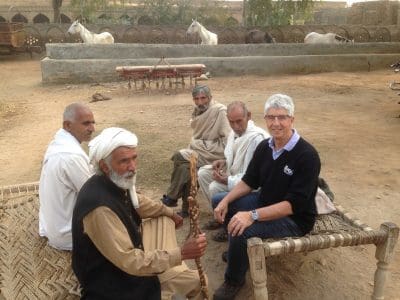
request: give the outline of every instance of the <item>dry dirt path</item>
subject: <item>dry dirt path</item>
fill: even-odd
[[[296,105],[296,116],[295,125],[301,135],[313,143],[320,153],[322,164],[322,176],[327,180],[335,194],[336,200],[364,221],[374,227],[387,220],[400,224],[400,118],[399,96],[387,87],[390,81],[399,79],[399,75],[389,70],[366,73],[333,73],[296,76],[213,78],[208,82],[213,91],[214,99],[226,104],[234,100],[244,100],[253,112],[253,118],[260,126],[264,126],[261,114],[266,97],[276,92],[287,93],[294,98]],[[191,109],[191,98],[188,90],[177,95],[151,94],[140,94],[127,90],[126,83],[112,83],[94,86],[86,85],[65,85],[43,86],[41,82],[40,62],[23,57],[0,57],[0,186],[39,180],[41,159],[48,143],[61,124],[61,114],[66,104],[77,100],[87,102],[96,91],[113,97],[110,101],[90,103],[95,115],[98,131],[109,126],[123,126],[137,133],[140,141],[139,185],[143,191],[156,199],[166,190],[172,165],[169,159],[174,150],[186,146],[190,136],[188,122]],[[269,259],[269,287],[271,299],[367,299],[371,292],[375,267],[374,246],[362,246],[345,249],[332,249],[301,255]],[[211,241],[203,263],[209,277],[211,291],[222,282],[225,265],[219,257],[227,245]],[[400,299],[400,251],[398,246],[392,268],[392,277],[387,286],[387,299]],[[211,216],[208,204],[200,197],[203,223]],[[245,299],[251,296],[247,285],[237,299]],[[186,236],[186,228],[179,233],[180,240]]]

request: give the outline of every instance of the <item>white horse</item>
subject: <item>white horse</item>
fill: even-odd
[[[309,44],[354,44],[354,40],[350,40],[334,33],[327,33],[323,34],[315,32],[311,32],[306,35],[304,39],[304,43]]]
[[[192,22],[188,29],[186,33],[189,34],[198,33],[201,39],[201,44],[210,45],[217,45],[218,43],[218,37],[215,33],[208,31],[205,27],[195,20],[192,19]]]
[[[74,21],[70,27],[67,32],[70,34],[75,34],[79,33],[81,38],[82,39],[84,43],[95,44],[110,44],[114,43],[114,39],[111,33],[107,32],[103,32],[99,34],[98,34],[91,32],[84,27],[77,19],[76,21]]]

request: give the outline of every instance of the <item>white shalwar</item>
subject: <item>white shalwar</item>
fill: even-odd
[[[72,250],[72,241],[71,224],[73,211],[79,190],[82,186],[93,173],[88,156],[81,147],[79,141],[65,129],[59,129],[48,147],[44,157],[39,186],[39,197],[40,201],[39,218],[39,235],[47,237],[50,245],[55,248],[63,250]]]
[[[218,192],[228,192],[239,182],[244,174],[256,148],[261,141],[269,137],[269,134],[261,128],[256,126],[252,120],[249,120],[246,130],[240,137],[232,130],[228,137],[227,144],[224,151],[226,162],[226,172],[228,175],[228,184],[225,185],[213,180],[212,175],[213,170],[211,165],[206,165],[200,168],[198,172],[198,179],[201,190],[208,200],[211,201],[211,197]]]

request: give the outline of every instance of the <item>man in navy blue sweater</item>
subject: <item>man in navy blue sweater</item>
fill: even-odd
[[[229,237],[229,247],[226,255],[227,265],[224,278],[224,283],[214,292],[214,300],[233,299],[245,282],[245,275],[249,265],[247,253],[247,239],[252,237],[269,238],[280,238],[290,236],[301,236],[307,234],[313,227],[316,215],[315,195],[317,190],[320,167],[319,155],[312,145],[303,139],[293,127],[294,119],[294,105],[292,100],[288,95],[274,94],[265,102],[264,116],[268,130],[272,137],[260,143],[256,150],[245,174],[240,182],[224,198],[220,199],[214,211],[214,217],[221,223],[225,223],[228,229]],[[252,191],[259,189],[256,193]]]

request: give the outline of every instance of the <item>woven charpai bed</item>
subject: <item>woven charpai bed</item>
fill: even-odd
[[[21,299],[78,299],[78,283],[71,267],[71,257],[70,252],[56,250],[48,246],[46,238],[40,238],[38,234],[38,210],[39,206],[38,193],[38,183],[32,183],[2,187],[0,193],[0,299],[14,300]]]
[[[252,238],[247,241],[250,267],[250,275],[252,282],[254,298],[257,300],[264,300],[268,299],[266,263],[268,257],[279,255],[287,255],[298,252],[306,252],[335,247],[354,246],[366,244],[376,244],[376,249],[377,269],[375,273],[373,294],[371,299],[384,299],[384,284],[389,271],[388,268],[393,256],[394,248],[399,235],[399,228],[395,224],[388,222],[382,224],[379,230],[374,230],[354,217],[340,206],[336,204],[336,211],[332,213],[324,215],[319,215],[313,230],[310,234],[300,238],[289,238],[277,240],[263,240],[259,238]]]

